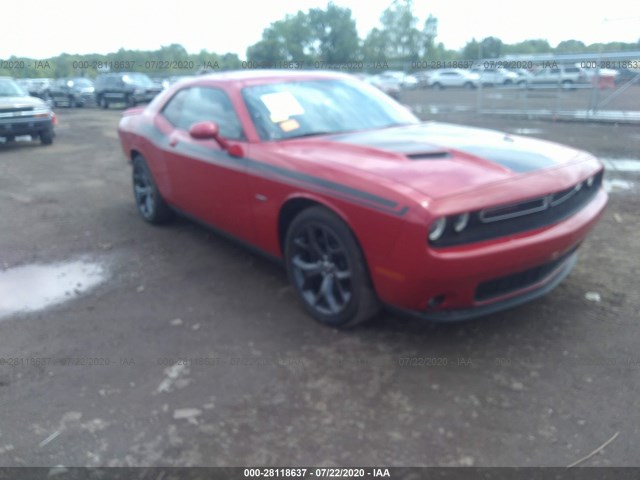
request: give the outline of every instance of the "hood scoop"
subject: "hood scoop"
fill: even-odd
[[[448,158],[452,155],[447,151],[429,151],[426,152],[406,154],[406,157],[412,160],[428,160]]]

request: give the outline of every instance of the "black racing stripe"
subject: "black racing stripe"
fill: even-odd
[[[404,155],[408,158],[415,160],[420,159],[430,159],[434,160],[450,158],[449,147],[480,158],[483,160],[497,164],[516,173],[524,173],[557,166],[557,162],[547,156],[535,152],[524,150],[511,144],[512,139],[507,136],[502,136],[502,142],[496,140],[496,144],[486,145],[468,145],[466,141],[454,136],[443,138],[437,131],[433,132],[423,126],[413,128],[402,127],[373,131],[342,134],[329,137],[334,141],[377,149]],[[442,147],[440,143],[446,143],[448,147]]]
[[[552,167],[559,165],[554,160],[546,156],[533,152],[528,152],[520,150],[515,151],[511,150],[502,150],[494,148],[472,147],[461,147],[459,150],[491,162],[496,163],[516,173],[524,173]]]
[[[249,160],[253,167],[258,170],[268,171],[276,173],[280,175],[307,183],[313,184],[327,189],[332,190],[368,201],[382,205],[386,208],[394,209],[398,207],[397,203],[370,193],[349,187],[317,177],[295,171],[290,170],[253,160]]]
[[[405,206],[399,210],[397,202],[357,189],[318,177],[292,170],[268,164],[246,157],[241,158],[233,157],[222,151],[215,151],[203,146],[178,141],[176,147],[170,147],[179,152],[206,162],[220,164],[237,170],[242,164],[257,172],[273,174],[307,184],[311,184],[347,197],[352,197],[365,202],[367,206],[372,206],[387,213],[403,217],[410,208]],[[156,128],[150,125],[144,125],[142,129],[144,134],[157,146],[165,150],[169,149],[168,137]]]

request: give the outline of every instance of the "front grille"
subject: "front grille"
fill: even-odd
[[[3,108],[0,108],[0,113],[10,113],[25,112],[29,112],[34,110],[34,107],[7,107]]]
[[[492,207],[470,213],[469,221],[467,227],[460,233],[453,233],[452,221],[447,223],[447,229],[439,240],[430,242],[431,246],[435,248],[447,247],[472,243],[516,234],[555,224],[576,213],[589,203],[596,195],[602,184],[603,170],[594,177],[593,184],[589,187],[584,184],[579,189],[575,186],[546,196],[530,199],[514,204]]]
[[[535,267],[519,272],[480,283],[476,289],[475,298],[476,301],[484,301],[501,296],[526,288],[543,280],[554,271],[575,252],[575,248],[556,259]]]

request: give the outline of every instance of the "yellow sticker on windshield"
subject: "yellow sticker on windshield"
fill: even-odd
[[[279,124],[280,128],[285,132],[289,132],[297,129],[300,128],[300,124],[294,119],[290,119],[284,121]]]

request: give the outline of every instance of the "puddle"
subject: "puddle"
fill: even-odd
[[[633,189],[634,184],[633,182],[621,179],[604,179],[603,184],[605,191],[610,193],[614,193],[626,191]]]
[[[100,284],[105,278],[106,272],[100,264],[83,261],[74,261],[46,265],[38,264],[20,266],[0,271],[0,319],[14,313],[35,311],[70,300]]]
[[[529,128],[518,128],[511,130],[513,134],[524,135],[535,135],[543,133],[543,129]]]
[[[640,172],[640,160],[636,159],[631,159],[621,158],[617,159],[607,158],[599,158],[602,162],[607,170],[622,172]]]

